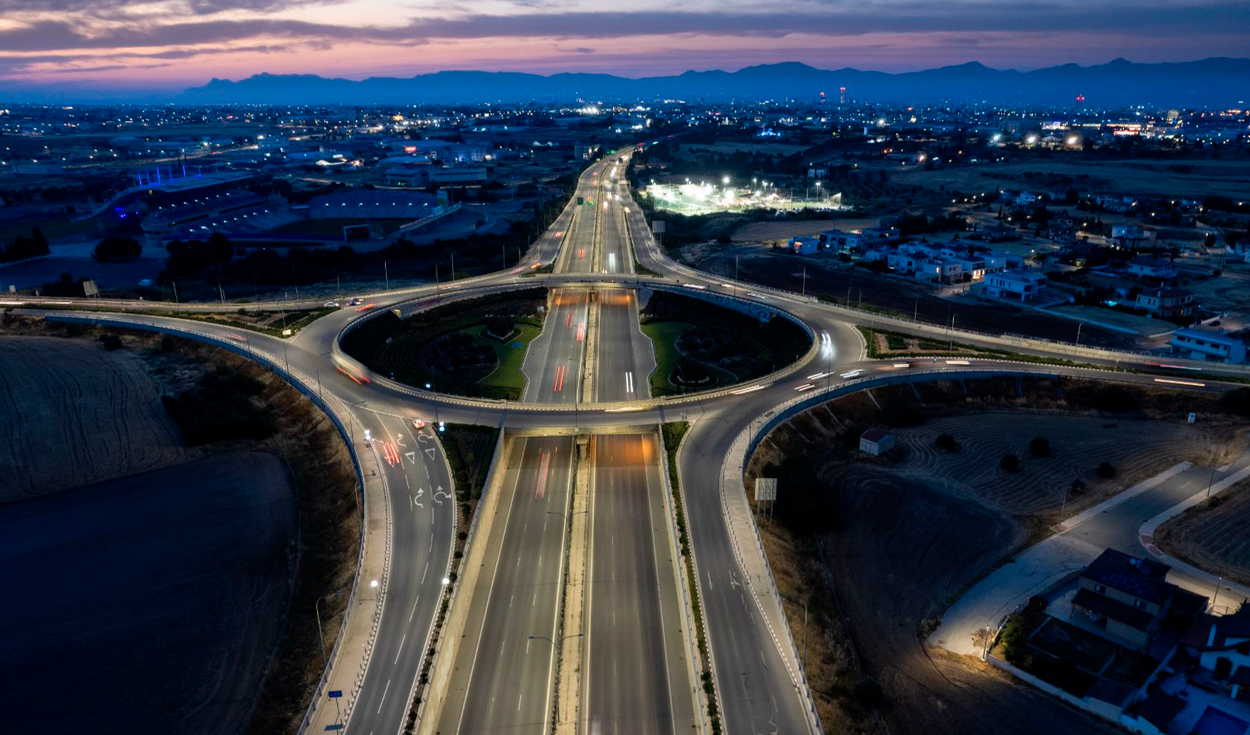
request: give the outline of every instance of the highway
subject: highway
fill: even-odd
[[[565,437],[518,440],[512,456],[507,458],[504,501],[499,507],[503,522],[496,522],[486,543],[492,551],[472,593],[466,635],[460,646],[452,682],[438,729],[442,733],[547,733],[551,724],[557,618],[567,536],[566,532],[573,477],[573,440]]]
[[[688,732],[696,725],[688,649],[682,643],[679,583],[673,562],[675,552],[665,517],[658,442],[654,435],[606,435],[595,437],[591,454],[594,466],[590,516],[590,568],[587,597],[582,695],[584,718],[580,732],[590,735],[635,735]]]
[[[580,395],[589,316],[589,292],[583,289],[554,289],[549,300],[551,307],[545,319],[542,333],[530,343],[523,365],[522,370],[527,379],[524,400],[528,402],[573,404],[581,400]]]
[[[725,496],[738,490],[722,486],[722,466],[734,440],[761,417],[777,415],[778,405],[884,376],[963,375],[979,370],[1027,371],[1201,390],[1226,390],[1218,374],[1246,375],[1244,368],[1202,366],[1185,380],[1123,370],[1159,370],[1159,358],[1128,353],[1080,352],[1079,361],[1096,366],[1024,365],[1007,360],[910,361],[905,369],[866,359],[856,322],[932,335],[942,329],[856,313],[789,294],[724,281],[675,264],[660,251],[631,197],[599,197],[601,161],[582,174],[577,194],[594,198],[595,206],[570,204],[514,269],[447,284],[370,294],[378,309],[478,288],[560,287],[580,278],[579,288],[559,288],[542,336],[531,345],[524,368],[529,381],[523,402],[507,404],[442,396],[361,373],[353,381],[334,371],[340,333],[363,314],[346,308],[314,322],[288,341],[222,325],[124,312],[152,304],[95,302],[119,313],[26,312],[167,331],[212,342],[267,362],[312,395],[324,394],[326,407],[358,433],[369,428],[374,441],[365,449],[358,435],[352,450],[377,457],[382,491],[367,490],[371,507],[385,504],[384,523],[368,526],[367,546],[385,548],[385,574],[361,578],[358,605],[374,599],[381,608],[375,641],[366,651],[344,650],[346,689],[355,699],[347,730],[388,735],[399,731],[449,570],[455,519],[453,503],[434,503],[436,487],[451,488],[441,448],[424,446],[410,459],[399,436],[412,418],[566,432],[574,425],[584,428],[650,424],[687,418],[692,424],[680,454],[680,472],[719,698],[727,733],[803,733],[812,730],[790,646],[766,580],[748,579],[728,529]],[[544,522],[565,526],[540,506],[566,505],[572,477],[570,438],[532,438],[519,441],[514,467],[508,467],[509,520],[492,529],[493,583],[472,592],[472,612],[480,620],[467,669],[457,660],[461,700],[445,709],[441,732],[539,731],[550,712],[539,691],[551,680],[550,663],[535,655],[539,623],[551,631],[556,609],[538,598],[538,557],[549,574],[563,546]],[[786,310],[816,334],[817,347],[794,368],[731,390],[659,400],[648,398],[646,376],[653,364],[638,342],[635,293],[622,285],[692,288]],[[659,561],[657,529],[626,522],[625,509],[605,506],[653,497],[648,470],[632,467],[595,469],[594,482],[622,490],[595,494],[593,574],[627,583],[612,566],[617,555],[644,563],[648,544]],[[619,665],[646,665],[647,676],[630,700],[662,709],[655,653],[635,639],[606,634],[597,592],[590,598],[588,651],[615,650]],[[601,658],[587,665],[587,706],[604,728],[615,722],[627,695],[602,691]],[[600,292],[592,398],[579,395],[586,344],[569,318],[590,323],[588,287]],[[653,638],[670,630],[662,581],[632,599],[640,627]],[[1073,360],[1071,347],[1030,342],[1018,352]],[[510,587],[509,600],[529,584],[531,609],[510,616],[500,590]],[[600,554],[611,528],[627,544],[616,554]],[[631,239],[639,262],[661,276],[632,276]],[[1003,347],[1002,339],[958,333],[958,339]],[[678,711],[670,659],[668,709]],[[551,263],[555,274],[518,277]],[[359,684],[352,684],[358,658],[367,667]],[[605,302],[628,293],[619,309]],[[627,237],[620,239],[619,219],[628,223]]]

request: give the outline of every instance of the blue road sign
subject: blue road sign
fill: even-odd
[[[342,697],[342,690],[332,690],[328,692],[328,698],[338,698]]]

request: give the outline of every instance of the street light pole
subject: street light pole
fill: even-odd
[[[385,290],[389,292],[389,277],[388,260],[384,260],[384,272]]]

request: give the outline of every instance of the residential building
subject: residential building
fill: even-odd
[[[1246,345],[1239,338],[1217,331],[1194,328],[1185,328],[1174,331],[1169,344],[1173,355],[1198,360],[1239,364],[1246,362]]]
[[[914,274],[917,279],[945,283],[951,283],[961,280],[963,269],[960,261],[948,258],[936,258],[918,262],[914,270]]]
[[[1145,278],[1151,278],[1163,280],[1177,277],[1177,271],[1175,265],[1168,260],[1144,256],[1130,260],[1127,267],[1130,275]]]
[[[1146,648],[1168,614],[1177,587],[1165,580],[1170,566],[1158,562],[1129,555],[1113,549],[1107,549],[1079,575],[1077,592],[1072,601],[1072,617],[1082,615],[1112,638],[1141,649]]]
[[[895,436],[878,429],[868,429],[861,435],[859,447],[861,451],[873,456],[878,456],[883,453],[887,452],[895,446]]]
[[[1235,699],[1242,690],[1250,686],[1250,605],[1244,605],[1233,614],[1221,616],[1201,614],[1180,641],[1199,659],[1199,665],[1213,674],[1216,680],[1227,686],[1231,697]]]
[[[445,186],[475,186],[487,182],[487,170],[482,167],[450,167],[431,170],[429,175],[431,182]]]
[[[1192,315],[1195,306],[1193,294],[1189,290],[1178,288],[1162,287],[1139,292],[1136,297],[1136,307],[1157,316],[1168,318],[1184,317]]]
[[[886,262],[890,269],[900,274],[910,274],[915,272],[917,264],[925,258],[906,252],[888,252],[886,255]]]
[[[1138,225],[1112,225],[1110,238],[1117,249],[1134,250],[1147,246],[1155,241],[1157,234],[1155,230],[1145,229]]]
[[[860,231],[843,231],[832,229],[820,233],[819,237],[821,244],[824,248],[833,252],[859,252],[863,250],[863,246],[867,239]]]
[[[986,292],[992,297],[1025,302],[1035,300],[1042,288],[1046,286],[1047,280],[1044,275],[1030,271],[1004,271],[995,273],[991,273],[986,276]]]

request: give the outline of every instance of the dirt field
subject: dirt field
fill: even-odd
[[[1167,552],[1201,568],[1243,584],[1250,584],[1250,517],[1250,483],[1244,482],[1222,495],[1195,507],[1160,527],[1155,534],[1156,543]]]
[[[0,443],[0,475],[9,479],[0,486],[0,504],[172,465],[202,455],[184,447],[181,437],[160,403],[158,384],[146,373],[140,357],[129,351],[106,352],[99,343],[50,337],[11,336],[0,339],[0,422],[10,430],[10,440]],[[126,442],[116,442],[117,436],[127,436]]]
[[[281,630],[290,592],[296,547],[295,503],[280,461],[270,454],[236,453],[0,507],[0,575],[7,604],[0,607],[0,626],[8,632],[1,656],[12,675],[0,690],[0,703],[13,730],[22,732],[71,733],[99,730],[102,723],[127,732],[229,733],[242,731],[249,720],[272,649]]]
[[[871,219],[838,219],[810,220],[787,222],[756,222],[742,226],[733,233],[732,238],[734,242],[759,242],[789,239],[798,236],[814,236],[829,229],[837,229],[845,231],[877,227],[880,223],[880,217]]]
[[[1185,460],[1199,461],[1211,456],[1210,448],[1225,441],[1220,435],[1185,423],[1020,411],[944,417],[926,422],[923,426],[898,430],[895,437],[908,454],[893,470],[903,477],[990,505],[1016,517],[1058,513],[1065,491],[1075,479],[1082,479],[1089,487],[1080,497],[1069,497],[1066,511],[1070,514]],[[1031,457],[1028,442],[1037,435],[1049,439],[1051,451],[1050,457]],[[950,433],[963,447],[952,454],[934,447],[936,436]],[[1020,458],[1021,470],[1010,474],[999,467],[999,459],[1009,451]],[[1098,478],[1094,471],[1105,460],[1120,471],[1111,481]]]
[[[1074,405],[1064,414],[1053,382],[1025,382],[1022,392],[1035,408],[1011,410],[1014,390],[994,381],[969,382],[970,402],[954,383],[920,385],[922,424],[894,429],[900,446],[890,457],[866,458],[851,449],[861,429],[897,412],[903,392],[874,391],[879,407],[864,392],[809,410],[774,430],[752,457],[747,477],[748,488],[767,465],[806,457],[823,492],[831,494],[832,531],[800,540],[778,522],[758,519],[781,595],[807,600],[813,614],[807,667],[828,732],[951,733],[1112,733],[1112,729],[984,665],[930,648],[922,641],[952,598],[1057,521],[1062,489],[1079,476],[1089,489],[1067,500],[1066,516],[1183,459],[1225,459],[1238,449],[1231,424],[1213,419],[1210,427],[1193,427],[1179,421],[1090,414]],[[1149,415],[1174,416],[1176,396],[1162,392],[1138,399]],[[1031,456],[1027,445],[1034,436],[1048,437],[1052,452],[1046,459]],[[999,468],[998,459],[1009,450],[1021,458],[1021,471],[1012,475]],[[802,607],[786,606],[795,641],[802,639]],[[962,446],[953,454],[934,448],[935,436],[950,433]],[[1099,480],[1092,470],[1105,459],[1121,470],[1114,480]],[[1072,401],[1084,400],[1091,386],[1074,382],[1065,389]],[[865,702],[872,702],[870,681],[880,685],[880,705],[865,711]],[[1250,541],[1239,552],[1250,553]]]
[[[1199,197],[1209,195],[1221,195],[1237,198],[1250,189],[1250,177],[1244,161],[1186,160],[1149,161],[1137,160],[1066,163],[1041,160],[1000,165],[972,166],[932,171],[910,170],[893,174],[892,183],[936,188],[944,185],[949,189],[969,193],[992,191],[998,188],[1030,188],[1029,180],[1023,177],[1023,172],[1040,172],[1074,176],[1087,175],[1092,178],[1081,186],[1103,192],[1145,195]],[[1186,172],[1175,167],[1192,166],[1192,170]]]

